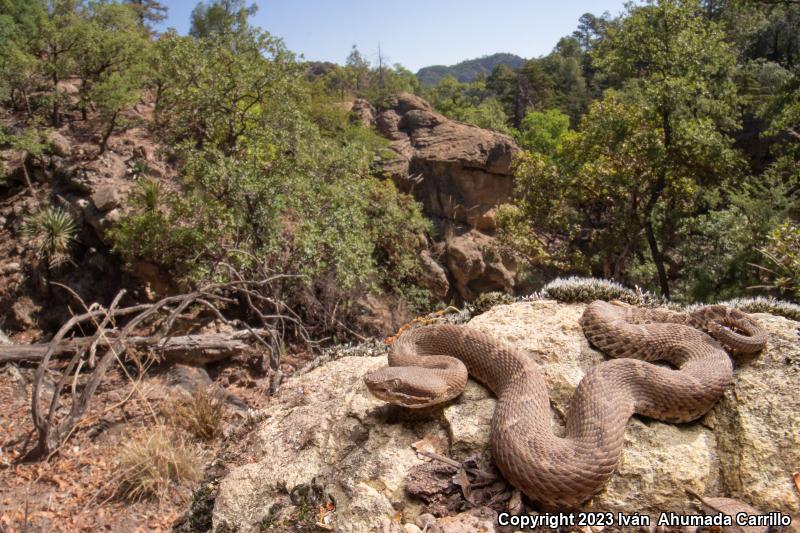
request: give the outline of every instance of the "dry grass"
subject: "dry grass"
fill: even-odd
[[[224,401],[213,389],[198,389],[190,395],[186,395],[180,399],[170,403],[167,416],[173,425],[190,433],[196,437],[206,441],[211,441],[221,435],[223,427]]]
[[[120,453],[120,461],[117,472],[123,492],[129,499],[138,500],[145,498],[165,499],[171,486],[198,481],[202,475],[202,457],[199,449],[179,438],[169,434],[162,428],[146,431],[124,444]]]

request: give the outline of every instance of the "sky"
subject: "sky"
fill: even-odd
[[[379,47],[390,64],[399,63],[415,72],[421,67],[440,64],[449,65],[465,60],[500,52],[514,53],[525,58],[539,57],[550,52],[560,37],[571,34],[576,28],[580,15],[589,12],[599,15],[606,11],[614,15],[623,11],[623,0],[304,0],[258,0],[258,13],[251,19],[252,23],[283,39],[288,48],[308,60],[343,63],[354,43],[371,62],[376,62]],[[188,31],[191,12],[197,2],[193,0],[161,0],[168,8],[168,18],[161,27],[175,27],[182,35]]]

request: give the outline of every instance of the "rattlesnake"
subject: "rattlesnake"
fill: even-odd
[[[732,381],[732,362],[723,347],[740,352],[756,353],[767,343],[765,330],[747,314],[724,306],[710,306],[684,313],[596,301],[589,305],[579,321],[589,342],[612,358],[590,369],[574,392],[567,415],[565,437],[558,437],[552,433],[548,388],[531,358],[486,333],[465,326],[431,325],[407,331],[393,343],[388,366],[365,375],[366,385],[375,396],[388,402],[412,408],[428,407],[457,397],[463,390],[469,374],[490,388],[498,398],[492,421],[490,439],[494,460],[506,479],[532,499],[552,508],[574,508],[597,492],[611,475],[620,458],[626,421],[635,413],[668,422],[690,422],[708,411]],[[666,362],[672,367],[653,364],[654,360]]]

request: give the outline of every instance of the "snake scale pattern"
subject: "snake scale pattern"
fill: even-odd
[[[615,302],[596,301],[589,305],[579,321],[589,342],[611,358],[589,369],[573,394],[567,414],[565,437],[556,436],[551,429],[551,413],[547,387],[532,358],[490,335],[466,326],[430,325],[408,331],[393,343],[388,366],[365,375],[366,385],[375,396],[386,401],[411,408],[429,407],[459,396],[470,375],[491,389],[498,399],[492,421],[490,441],[495,462],[508,481],[532,499],[550,508],[574,508],[600,490],[619,462],[627,420],[635,414],[674,423],[696,420],[711,408],[732,380],[732,362],[725,348],[737,352],[755,353],[764,347],[767,338],[765,330],[748,314],[722,306],[710,306],[682,313],[661,309],[639,308]]]

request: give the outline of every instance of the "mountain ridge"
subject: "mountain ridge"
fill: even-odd
[[[489,75],[499,65],[505,65],[515,68],[522,66],[526,59],[514,54],[501,52],[462,61],[453,65],[432,65],[419,69],[416,74],[420,82],[424,86],[434,85],[447,75],[451,75],[463,83],[469,83],[475,80],[481,74]]]

